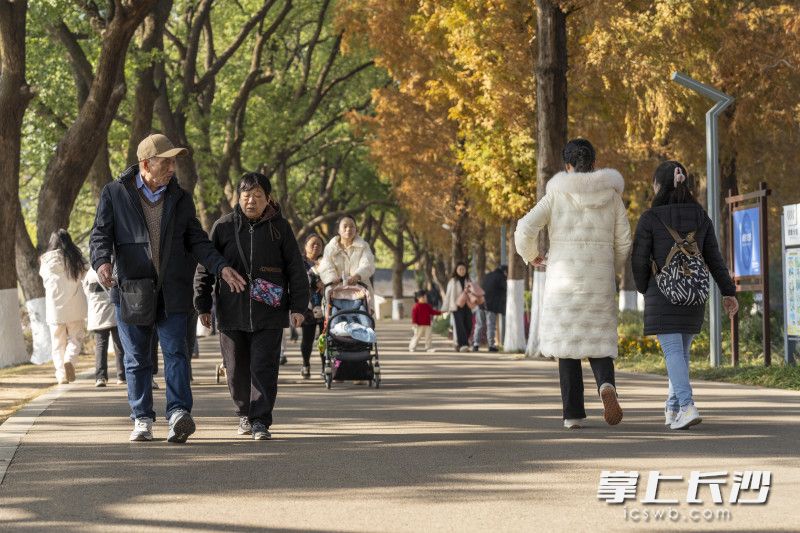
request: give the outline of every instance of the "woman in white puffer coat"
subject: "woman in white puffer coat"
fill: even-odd
[[[60,229],[52,233],[48,246],[48,251],[40,257],[40,274],[45,289],[46,307],[46,319],[51,331],[52,345],[52,354],[56,378],[59,384],[69,383],[76,379],[75,364],[77,357],[80,353],[85,332],[85,325],[87,314],[87,302],[82,287],[81,281],[87,268],[86,261],[66,230]]]
[[[360,282],[367,286],[371,296],[373,291],[370,279],[375,271],[375,257],[368,243],[357,234],[357,229],[354,219],[349,216],[344,216],[337,222],[338,234],[325,247],[319,267],[319,276],[325,285],[344,281],[349,286]]]
[[[580,359],[589,358],[604,408],[604,419],[612,426],[622,421],[622,411],[617,400],[613,361],[618,352],[616,275],[622,273],[631,248],[630,226],[621,196],[625,183],[620,173],[612,169],[594,170],[595,152],[589,141],[578,139],[569,142],[562,152],[566,170],[557,174],[548,182],[545,195],[529,213],[518,222],[515,237],[516,248],[523,259],[535,265],[547,264],[539,343],[542,355],[558,358],[564,422],[566,428],[580,428],[585,418],[584,393]],[[546,261],[539,249],[539,234],[546,226],[548,230],[550,245]]]

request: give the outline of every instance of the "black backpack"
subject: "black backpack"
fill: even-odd
[[[659,270],[653,258],[652,267],[657,286],[671,304],[685,306],[705,304],[708,298],[710,285],[709,272],[702,255],[694,238],[695,232],[689,232],[685,238],[681,237],[679,233],[659,219],[675,242],[666,258],[664,266]]]

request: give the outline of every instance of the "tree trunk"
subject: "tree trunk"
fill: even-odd
[[[59,142],[46,170],[38,201],[37,218],[37,242],[40,247],[48,240],[52,232],[62,227],[67,227],[74,203],[95,159],[103,140],[107,138],[109,127],[125,94],[124,67],[128,46],[134,32],[154,4],[156,0],[140,0],[126,9],[118,9],[104,31],[102,45],[96,71],[89,95],[74,122]]]
[[[567,66],[567,45],[566,14],[555,0],[536,0],[537,12],[536,49],[537,58],[536,69],[537,157],[537,199],[541,199],[545,194],[547,181],[562,168],[561,152],[567,140]],[[529,338],[526,354],[530,356],[539,355],[538,333],[542,310],[542,292],[544,287],[545,269],[537,268],[534,272]],[[545,231],[540,236],[540,249],[544,254],[549,248],[548,237]]]
[[[107,139],[104,139],[101,146],[89,172],[89,179],[92,189],[92,193],[96,203],[99,202],[100,195],[105,185],[114,179],[110,166],[109,152]]]
[[[435,282],[434,271],[434,261],[431,252],[426,250],[422,255],[420,261],[423,279],[423,288],[425,289]]]
[[[402,300],[403,301],[404,296],[403,291],[403,276],[405,271],[404,258],[404,243],[403,228],[401,225],[397,231],[395,246],[392,251],[393,257],[392,283],[393,289],[392,320],[402,320],[405,316]]]
[[[2,342],[0,349],[0,367],[21,363],[27,359],[19,313],[19,303],[17,293],[17,270],[8,266],[7,259],[15,255],[15,232],[18,219],[19,176],[22,123],[25,111],[32,97],[32,93],[26,81],[26,28],[27,2],[23,0],[10,1],[0,0],[0,111],[0,195],[7,201],[11,199],[10,205],[0,211],[0,225],[4,230],[0,236],[0,257],[6,258],[6,267],[0,270],[0,338]]]
[[[448,269],[445,258],[442,254],[438,254],[434,259],[435,280],[443,296],[446,290],[448,281],[452,272],[452,269]]]
[[[15,203],[16,226],[15,230],[16,244],[15,251],[16,269],[26,302],[26,308],[29,316],[33,345],[31,361],[37,364],[41,364],[51,360],[51,340],[49,327],[46,321],[45,304],[45,290],[41,279],[38,274],[39,264],[38,254],[29,236],[21,210],[18,196],[14,197]]]
[[[631,257],[628,257],[623,274],[620,286],[619,305],[620,311],[639,311],[638,301],[639,299],[639,294],[636,288],[633,276]]]
[[[475,266],[475,280],[479,285],[483,285],[483,278],[486,274],[486,222],[480,221],[475,235],[475,239],[472,244],[472,253],[473,263]]]
[[[505,334],[503,342],[503,352],[522,352],[526,349],[524,319],[524,277],[527,270],[523,260],[516,251],[513,235],[516,227],[516,221],[509,224],[508,240],[509,260],[507,282],[507,294],[505,318]]]
[[[131,165],[138,162],[136,151],[141,140],[151,133],[154,114],[154,106],[159,94],[159,89],[156,83],[156,62],[152,61],[136,72],[137,81],[134,96],[134,104],[127,154],[127,164]],[[161,0],[156,5],[152,13],[147,16],[142,26],[142,35],[139,50],[143,56],[152,56],[154,51],[163,51],[163,35],[166,21],[171,11],[173,0]]]
[[[722,221],[719,228],[720,238],[719,244],[724,258],[728,262],[731,237],[727,223],[725,223],[729,207],[725,202],[725,198],[731,191],[734,195],[739,194],[737,168],[737,155],[735,150],[731,149],[722,156],[720,172],[721,176],[720,192],[721,194],[721,203],[720,212]],[[732,119],[732,112],[729,118],[728,112],[734,105],[725,112],[726,118]],[[729,269],[733,270],[733,265],[729,265]]]

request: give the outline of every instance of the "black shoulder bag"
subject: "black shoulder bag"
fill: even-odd
[[[120,317],[125,323],[140,326],[152,326],[156,320],[158,297],[166,271],[166,266],[169,259],[173,237],[174,223],[174,215],[166,228],[165,246],[162,250],[157,283],[152,278],[136,279],[128,279],[121,281],[119,289],[120,311]]]

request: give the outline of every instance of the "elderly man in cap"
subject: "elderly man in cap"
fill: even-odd
[[[194,265],[198,262],[224,279],[231,291],[242,292],[247,283],[215,249],[198,221],[192,196],[181,188],[174,176],[175,158],[187,153],[186,148],[176,148],[165,135],[152,134],[140,142],[137,153],[139,163],[130,167],[103,189],[90,239],[91,262],[103,286],[112,287],[111,297],[116,307],[119,335],[125,351],[124,359],[129,401],[134,421],[130,441],[152,441],[152,425],[156,417],[153,409],[151,339],[155,328],[162,347],[166,385],[166,417],[169,423],[168,441],[183,443],[196,429],[191,415],[192,403],[186,341],[187,314],[192,309]]]

